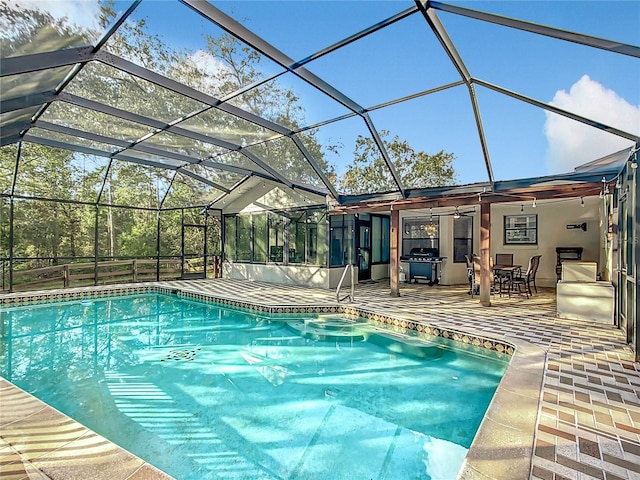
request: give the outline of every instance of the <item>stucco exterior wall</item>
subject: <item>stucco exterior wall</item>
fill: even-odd
[[[491,255],[494,259],[496,253],[513,253],[515,263],[526,267],[531,256],[542,255],[541,262],[536,278],[536,283],[541,286],[555,286],[557,282],[556,269],[556,247],[583,247],[583,261],[598,262],[598,273],[603,273],[610,267],[606,261],[609,254],[605,249],[603,236],[606,232],[606,225],[603,225],[602,200],[597,197],[584,197],[584,208],[579,198],[565,199],[561,201],[536,201],[536,208],[532,208],[532,201],[494,204],[491,210]],[[441,282],[446,285],[467,283],[466,263],[453,263],[453,216],[440,216],[440,255],[446,257],[442,270]],[[504,216],[521,214],[537,214],[538,230],[538,245],[505,245],[504,240]],[[473,253],[479,254],[480,236],[479,207],[473,214]],[[401,213],[401,219],[413,217],[429,217],[429,210],[416,210]],[[575,229],[567,229],[566,225],[587,223],[587,230]],[[468,211],[473,207],[461,207],[461,210]]]
[[[336,273],[325,267],[301,265],[254,264],[223,262],[223,277],[226,278],[247,280],[269,282],[290,285],[304,286],[320,288],[331,288],[331,280],[335,280],[336,284],[339,280],[342,270],[337,274],[339,279],[335,279]]]
[[[390,275],[390,268],[389,264],[378,264],[374,265],[371,265],[371,280],[378,280],[388,278]]]
[[[335,290],[343,274],[345,267],[330,268],[317,266],[297,265],[262,264],[237,263],[223,262],[222,274],[224,278],[258,281]],[[389,265],[373,265],[372,270],[372,280],[379,280],[389,277]],[[350,273],[348,272],[341,289],[345,292],[350,289]],[[354,273],[354,279],[357,284],[358,273],[356,269]]]
[[[580,198],[567,199],[555,202],[537,202],[537,207],[532,209],[531,202],[493,205],[491,213],[491,247],[492,257],[495,258],[495,253],[514,253],[514,264],[521,264],[525,269],[530,257],[534,255],[542,255],[535,283],[541,286],[555,286],[557,282],[556,267],[556,247],[583,247],[582,260],[598,263],[597,271],[602,272],[604,265],[604,247],[601,241],[601,200],[597,197],[588,197],[584,199],[584,208],[581,204]],[[520,215],[522,206],[525,214],[538,214],[538,245],[504,245],[504,215]],[[577,229],[567,229],[567,225],[581,224],[587,223],[587,230]]]

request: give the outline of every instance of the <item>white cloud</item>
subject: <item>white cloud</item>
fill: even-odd
[[[198,48],[194,53],[189,55],[189,59],[198,67],[200,71],[209,76],[215,77],[219,75],[221,71],[225,72],[230,72],[230,68],[221,61],[214,57],[208,52]]]
[[[189,62],[203,75],[200,79],[201,85],[195,87],[215,96],[220,96],[220,87],[223,81],[225,75],[230,74],[230,68],[210,53],[199,49],[187,56],[187,62]]]
[[[556,114],[546,112],[545,133],[548,143],[547,164],[551,172],[567,172],[580,165],[631,146],[633,142],[618,136],[601,131],[595,128]],[[591,79],[586,74],[567,91],[558,90],[550,104],[562,109],[632,134],[640,135],[640,106],[632,105],[614,91],[606,88],[598,82]]]
[[[61,19],[66,17],[69,23],[88,29],[96,29],[98,26],[98,16],[100,12],[100,6],[98,0],[7,0],[10,6],[24,7],[39,10],[50,14],[56,19]]]

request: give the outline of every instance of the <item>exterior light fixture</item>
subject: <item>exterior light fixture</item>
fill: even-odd
[[[521,205],[521,211],[520,209],[521,213],[524,212],[524,205]]]
[[[455,209],[454,213],[453,218],[456,219],[460,218],[460,213],[457,206],[456,208],[455,206]]]
[[[637,169],[638,165],[636,157],[634,157],[630,164],[630,166],[633,170]]]
[[[438,227],[435,223],[426,224],[424,229],[427,236],[431,237],[435,237],[438,231]]]
[[[606,183],[606,179],[603,175],[601,182],[602,180],[602,188],[599,194],[599,198],[604,198],[604,196],[607,192],[608,194],[608,188]]]
[[[582,207],[586,206],[584,204],[583,197],[580,197],[581,204],[581,208]]]
[[[536,208],[537,204],[536,206],[536,198],[534,197],[532,204],[532,208]]]

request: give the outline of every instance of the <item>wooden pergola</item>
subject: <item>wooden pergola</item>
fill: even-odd
[[[400,222],[400,211],[444,207],[459,207],[480,206],[480,303],[484,306],[490,306],[491,269],[490,264],[491,228],[491,205],[506,202],[528,202],[544,200],[596,196],[613,191],[620,168],[617,163],[604,170],[594,172],[574,173],[517,180],[412,190],[407,190],[405,199],[396,193],[392,194],[349,196],[340,197],[340,205],[332,205],[329,210],[329,214],[374,213],[390,212],[390,296],[399,296]]]

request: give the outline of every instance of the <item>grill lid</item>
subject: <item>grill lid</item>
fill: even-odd
[[[431,258],[434,257],[438,257],[438,249],[434,247],[416,247],[411,249],[409,256],[420,257],[427,257]]]

